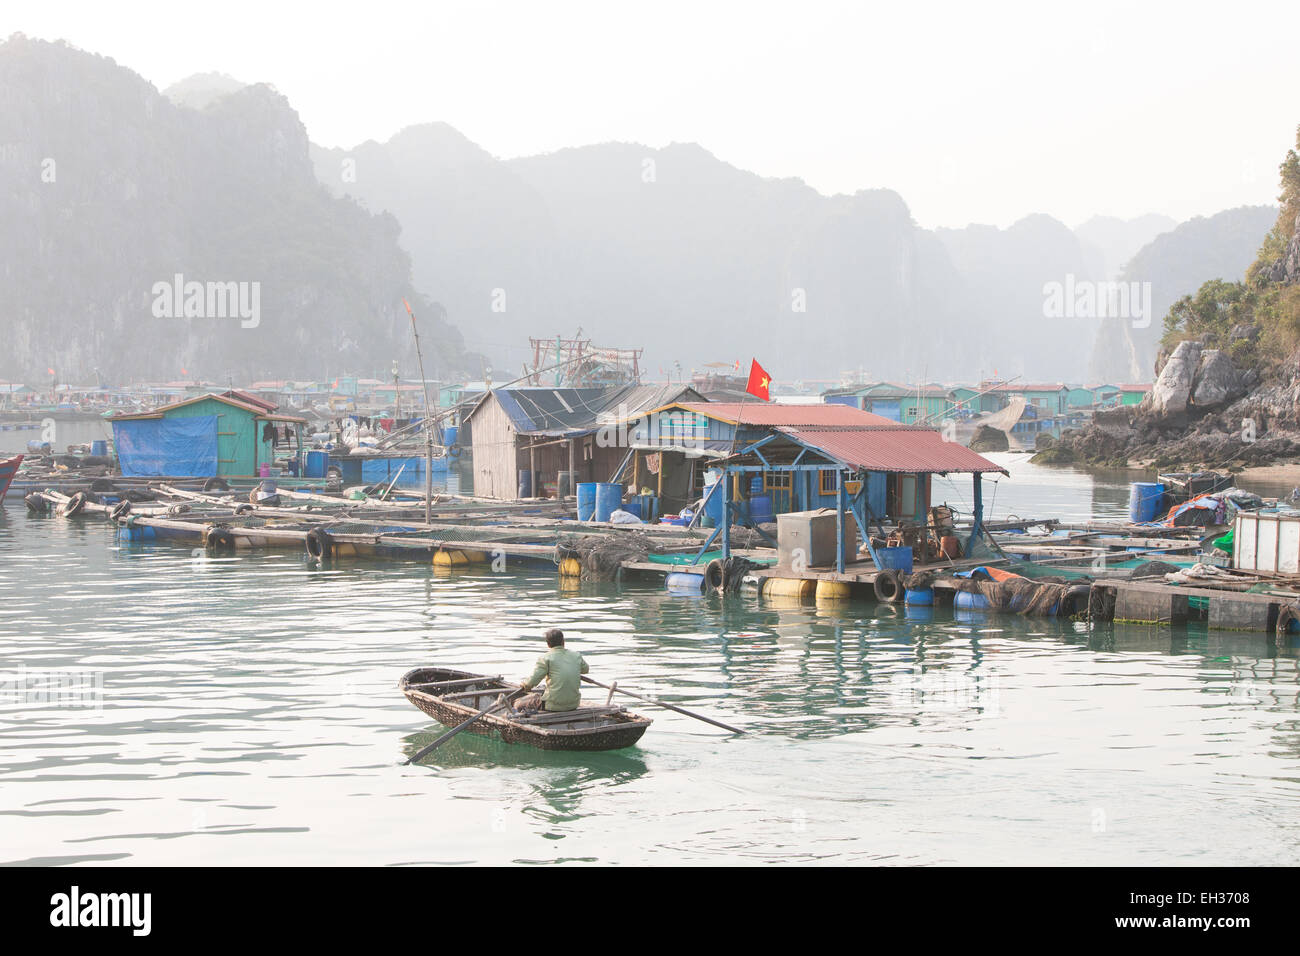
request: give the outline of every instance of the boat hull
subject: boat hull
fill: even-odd
[[[0,462],[0,501],[2,503],[24,457],[23,455],[18,455]]]
[[[653,721],[635,714],[621,713],[602,719],[600,726],[566,728],[563,724],[546,727],[524,724],[504,716],[489,714],[467,728],[466,732],[545,750],[568,751],[603,751],[621,749],[635,744]],[[452,669],[427,667],[414,669],[403,676],[399,685],[407,699],[428,716],[449,728],[457,726],[477,714],[481,708],[476,704],[494,700],[498,694],[511,692],[516,687],[498,679]],[[469,697],[470,704],[451,701],[413,686],[436,681],[468,681],[477,677],[481,680],[458,688],[460,692],[483,688],[482,698]]]

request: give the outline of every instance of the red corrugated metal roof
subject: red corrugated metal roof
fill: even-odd
[[[940,433],[931,429],[893,424],[893,428],[826,428],[791,426],[781,427],[777,430],[804,444],[822,451],[829,457],[856,468],[872,471],[909,473],[998,472],[1009,474],[1005,469],[964,446],[943,440]]]
[[[754,402],[750,403],[675,403],[669,407],[680,407],[719,420],[734,424],[769,426],[854,426],[899,428],[899,422],[842,404],[785,404]]]

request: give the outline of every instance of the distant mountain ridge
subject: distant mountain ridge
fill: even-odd
[[[604,345],[645,346],[643,367],[650,378],[709,361],[760,358],[783,383],[861,368],[881,380],[973,380],[995,374],[1052,380],[1141,380],[1147,342],[1097,319],[1050,319],[1044,303],[1047,283],[1106,278],[1123,257],[1159,290],[1189,288],[1255,251],[1255,218],[1222,215],[1165,230],[1166,217],[1094,218],[1074,229],[1047,215],[1028,216],[1006,228],[920,229],[902,197],[887,188],[826,197],[796,178],[767,179],[725,163],[698,145],[597,144],[511,160],[499,160],[445,123],[426,123],[348,150],[315,147],[290,105],[273,88],[214,73],[191,76],[160,93],[143,79],[103,57],[16,36],[0,47],[0,77],[11,107],[0,113],[0,164],[10,173],[0,191],[0,238],[6,252],[0,283],[12,349],[0,361],[0,377],[30,377],[56,366],[61,377],[310,377],[346,371],[375,374],[395,359],[414,370],[403,298],[411,299],[428,331],[430,374],[480,377],[490,360],[498,382],[517,375],[530,337],[582,334]],[[149,290],[179,274],[189,281],[259,281],[264,319],[254,327],[155,316]],[[1160,245],[1196,235],[1212,254],[1161,256]],[[55,181],[40,181],[46,157],[58,166]]]
[[[1262,243],[1277,219],[1278,209],[1273,206],[1247,206],[1223,211],[1209,217],[1195,217],[1156,237],[1128,260],[1118,278],[1125,283],[1150,283],[1153,316],[1150,324],[1142,327],[1121,319],[1106,320],[1099,325],[1089,362],[1089,377],[1098,381],[1153,381],[1163,318],[1177,300],[1196,291],[1205,282],[1214,279],[1236,279],[1257,257]]]
[[[129,380],[303,378],[386,370],[395,358],[413,375],[415,363],[403,297],[411,299],[421,319],[427,365],[451,376],[478,369],[438,306],[416,295],[396,221],[330,195],[317,181],[309,159],[307,132],[286,100],[268,86],[227,83],[218,95],[206,95],[200,84],[180,85],[179,98],[202,97],[202,110],[178,105],[137,75],[102,56],[17,35],[0,45],[0,87],[7,99],[0,120],[0,307],[8,345],[0,354],[0,379],[45,380],[51,367],[60,381],[113,383]],[[179,274],[183,281],[259,292],[257,322],[242,322],[213,311],[187,318],[180,305],[161,307],[155,287],[170,286]]]
[[[1178,224],[1165,216],[1095,217],[1073,230],[1048,215],[1029,216],[1005,229],[989,226],[928,230],[917,227],[903,198],[888,189],[825,197],[798,179],[767,179],[728,164],[694,143],[657,148],[631,143],[606,143],[499,161],[445,123],[406,127],[386,143],[370,141],[351,149],[312,147],[316,174],[332,191],[398,217],[414,263],[416,285],[442,301],[479,351],[516,356],[529,337],[582,332],[610,345],[645,346],[651,375],[678,360],[696,363],[776,355],[780,378],[833,377],[842,369],[864,367],[878,379],[972,379],[995,374],[1079,382],[1090,374],[1088,355],[1103,326],[1102,319],[1051,320],[1044,315],[1045,282],[1108,279],[1143,246]],[[1145,376],[1135,371],[1107,377],[1131,381]]]

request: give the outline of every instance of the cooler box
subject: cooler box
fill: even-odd
[[[801,551],[808,567],[833,567],[836,563],[836,532],[837,518],[835,509],[820,509],[811,511],[785,513],[777,516],[779,566],[792,567]],[[856,525],[850,516],[845,515],[843,559],[847,563],[855,560],[858,546]]]

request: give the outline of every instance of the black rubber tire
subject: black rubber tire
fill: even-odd
[[[110,520],[116,522],[130,513],[132,509],[132,502],[129,500],[121,500],[113,507],[109,513]]]
[[[873,582],[873,586],[876,598],[881,603],[893,604],[903,601],[905,592],[899,572],[894,569],[886,569],[877,574]]]
[[[206,535],[205,543],[208,548],[214,550],[232,550],[235,546],[234,538],[228,529],[221,528],[211,528]]]
[[[726,577],[722,559],[712,559],[705,568],[704,577],[705,588],[721,594],[725,589]]]
[[[67,517],[75,516],[81,512],[87,502],[88,497],[85,492],[77,492],[71,497],[69,501],[60,506],[60,514]]]
[[[230,490],[229,485],[223,478],[217,477],[213,477],[204,482],[202,489],[205,492],[210,492],[214,490],[226,491]]]
[[[33,514],[42,515],[50,513],[50,506],[48,501],[44,496],[37,492],[32,492],[24,497],[24,501],[29,511]]]
[[[104,493],[105,492],[114,492],[116,489],[115,483],[110,479],[104,478],[98,478],[91,482],[90,490],[94,492]]]
[[[234,515],[241,515],[249,513],[254,510],[254,505],[247,503],[242,503],[234,507]]]
[[[1064,618],[1087,613],[1089,608],[1091,592],[1091,585],[1081,584],[1068,587],[1063,593],[1058,610],[1058,616]]]
[[[318,529],[313,529],[306,535],[305,544],[307,553],[313,560],[322,560],[328,558],[332,552],[332,542],[328,533]]]

